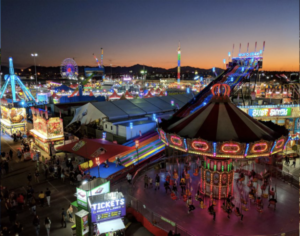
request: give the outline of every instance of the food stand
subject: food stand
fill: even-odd
[[[31,109],[33,118],[33,125],[34,129],[30,130],[30,134],[34,137],[34,143],[43,150],[49,154],[50,153],[50,149],[53,146],[54,149],[59,146],[64,145],[63,121],[60,117],[54,117],[48,118],[48,114],[47,110],[37,109],[32,107]],[[45,117],[42,115],[45,114]]]
[[[96,235],[107,233],[112,233],[116,231],[121,230],[125,228],[122,218],[126,215],[126,203],[124,195],[120,192],[110,192],[112,193],[107,193],[94,196],[90,196],[88,199],[88,208],[91,215],[91,225],[92,229],[96,228]],[[96,225],[98,227],[93,227]]]
[[[9,135],[13,135],[15,133],[22,132],[24,135],[26,132],[26,109],[24,108],[14,108],[16,107],[9,108],[5,106],[1,106],[1,130]]]

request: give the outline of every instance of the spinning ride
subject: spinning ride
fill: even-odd
[[[64,78],[74,79],[77,78],[78,74],[78,68],[77,64],[74,60],[70,58],[67,58],[62,62],[60,72],[61,72],[61,76]]]
[[[271,122],[261,122],[254,119],[235,106],[229,99],[230,91],[230,86],[226,84],[215,84],[211,90],[213,96],[210,102],[195,112],[188,115],[179,121],[173,122],[163,121],[158,130],[160,138],[167,146],[184,152],[203,156],[204,161],[204,165],[201,169],[201,192],[206,195],[219,199],[227,197],[229,194],[233,195],[233,159],[247,159],[265,156],[270,156],[283,150],[288,142],[288,130]]]

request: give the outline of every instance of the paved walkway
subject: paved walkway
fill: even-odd
[[[279,180],[272,178],[272,186],[276,185],[277,193],[277,206],[275,211],[273,208],[268,208],[268,199],[263,199],[264,208],[261,214],[257,211],[256,206],[252,203],[248,203],[249,211],[243,212],[244,216],[243,222],[236,216],[232,213],[230,219],[227,218],[227,215],[221,208],[223,201],[217,201],[216,212],[216,221],[213,220],[207,209],[201,209],[194,199],[194,203],[196,210],[188,214],[186,206],[182,199],[175,201],[170,199],[170,193],[166,194],[163,185],[166,176],[166,172],[160,172],[153,169],[145,173],[154,179],[156,174],[159,173],[161,177],[161,185],[159,191],[154,191],[154,188],[144,189],[144,185],[143,176],[139,177],[133,189],[132,195],[142,203],[143,207],[151,210],[159,214],[185,228],[193,235],[202,236],[221,234],[232,235],[260,235],[273,234],[282,232],[286,232],[299,229],[299,214],[298,210],[299,196],[299,190]],[[192,178],[191,185],[194,189],[192,194],[194,195],[200,180],[199,176],[194,177],[192,171],[189,171]],[[234,204],[238,206],[240,195],[235,181],[234,189],[235,195]],[[246,179],[241,187],[245,193],[249,192],[247,185],[248,177]],[[259,165],[255,166],[257,172],[264,170],[265,166]],[[128,188],[124,188],[119,191],[128,192]],[[239,175],[235,174],[234,178],[237,179]],[[167,166],[168,171],[171,166]]]

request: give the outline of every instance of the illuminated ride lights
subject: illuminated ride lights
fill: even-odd
[[[257,153],[265,152],[266,151],[268,147],[267,143],[256,143],[258,144],[254,144],[252,148],[252,152]]]
[[[206,142],[198,141],[193,141],[192,144],[193,149],[197,150],[204,151],[204,152],[208,150],[209,148],[208,144]]]
[[[227,153],[233,153],[235,154],[239,152],[240,150],[240,146],[236,144],[223,144],[221,147],[222,152]]]
[[[281,148],[284,144],[284,139],[282,139],[278,140],[278,141],[275,147],[277,148],[275,149]]]
[[[246,148],[244,156],[246,157],[248,152],[249,146],[249,144],[246,144]]]
[[[171,136],[171,141],[174,145],[178,146],[182,146],[182,141],[179,137],[173,136]]]
[[[272,154],[273,150],[274,149],[276,145],[276,141],[275,141],[271,149],[270,154]]]

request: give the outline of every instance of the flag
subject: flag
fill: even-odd
[[[239,54],[241,50],[241,42],[239,48]]]
[[[263,52],[265,48],[265,41],[263,41]]]
[[[247,44],[247,52],[248,54],[249,45],[249,41]]]
[[[257,43],[258,42],[255,42],[255,50],[254,50],[256,53]]]

